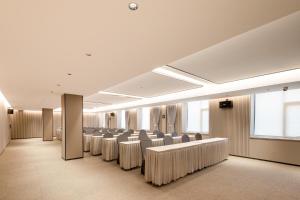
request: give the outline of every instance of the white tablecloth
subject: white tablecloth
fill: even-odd
[[[83,135],[84,147],[84,151],[86,152],[90,151],[90,143],[92,136],[91,134],[85,134]]]
[[[106,161],[109,161],[117,159],[118,155],[117,140],[117,138],[103,138],[102,143],[102,159]]]
[[[96,155],[100,155],[101,153],[102,142],[103,136],[93,136],[91,137],[90,146],[90,151],[91,155],[95,156]]]
[[[128,141],[137,141],[138,140],[138,136],[130,136],[129,138],[128,136]],[[158,137],[155,135],[149,135],[147,136],[151,139],[155,139]]]
[[[120,143],[119,152],[120,150],[120,167],[127,170],[137,167],[141,166],[142,162],[142,158],[141,151],[140,142],[138,139],[137,141],[133,141],[123,142]],[[161,139],[152,139],[152,145],[155,146],[160,146],[164,145],[163,140],[163,139],[159,138]]]
[[[145,178],[147,182],[151,182],[158,186],[169,183],[175,180],[188,174],[217,163],[224,160],[228,157],[228,138],[212,138],[209,139],[177,144],[165,146],[147,148],[146,152],[145,165]]]

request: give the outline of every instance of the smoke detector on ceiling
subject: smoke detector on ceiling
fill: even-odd
[[[129,4],[129,9],[132,10],[133,10],[133,11],[138,9],[138,4],[133,2],[132,2],[130,3]]]

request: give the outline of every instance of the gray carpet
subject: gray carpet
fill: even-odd
[[[60,144],[58,141],[50,142],[42,142],[41,139],[29,139],[25,140],[13,140],[0,157],[0,199],[44,200],[49,199],[57,200],[61,199],[66,200],[91,200],[95,199],[108,200],[126,199],[130,200],[179,199],[228,200],[267,200],[300,200],[300,167],[242,158],[236,157],[230,157],[228,160],[216,165],[180,179],[177,181],[162,187],[156,187],[145,182],[138,169],[130,171],[124,171],[120,169],[116,162],[103,162],[100,157],[92,157],[88,155],[83,159],[68,161],[63,161],[60,157]]]

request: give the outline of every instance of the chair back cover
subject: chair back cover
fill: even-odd
[[[174,137],[178,136],[177,132],[172,132],[171,136],[172,134],[172,137]]]
[[[153,134],[157,134],[156,135],[161,131],[157,130],[155,130],[154,129]]]
[[[113,134],[109,132],[106,132],[103,136],[103,138],[113,138]]]
[[[151,139],[147,138],[149,139],[144,140],[140,140],[140,143],[142,155],[142,160],[144,160],[146,155],[146,148],[152,147],[152,143]]]
[[[172,137],[170,136],[165,136],[163,140],[164,141],[164,145],[169,145],[173,144],[173,140],[174,141]]]
[[[164,138],[165,137],[164,133],[160,132],[158,133],[157,134],[157,138]]]
[[[196,133],[195,136],[195,140],[202,140],[202,135],[200,133]]]
[[[182,135],[182,143],[190,142],[190,139],[188,135],[187,134],[183,134],[185,135]]]
[[[143,132],[139,134],[138,139],[141,140],[150,140],[150,139],[146,132]]]
[[[144,133],[146,134],[147,133],[146,130],[142,129],[142,131],[141,129],[139,134]]]
[[[128,131],[131,135],[132,133],[133,135],[134,131],[133,129],[129,129]]]
[[[123,142],[128,141],[128,137],[130,136],[128,132],[126,132],[122,134],[117,137],[117,143],[120,144],[118,143]]]

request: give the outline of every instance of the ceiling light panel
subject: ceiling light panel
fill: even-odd
[[[195,76],[190,74],[176,69],[168,66],[164,66],[162,67],[157,68],[151,71],[154,72],[154,73],[166,76],[183,81],[194,84],[200,86],[206,85],[209,84],[213,84],[213,83]]]
[[[144,97],[131,95],[116,93],[110,92],[100,91],[98,92],[99,94],[110,95],[117,96],[126,97],[140,99],[146,98]]]

